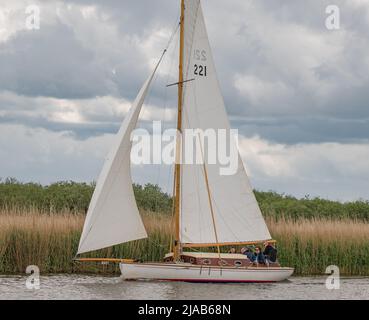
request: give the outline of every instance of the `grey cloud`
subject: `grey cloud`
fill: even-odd
[[[341,10],[342,30],[332,32],[325,29],[325,9],[330,1],[264,1],[254,2],[236,1],[238,11],[219,1],[206,6],[213,12],[208,20],[213,41],[214,53],[227,106],[232,118],[249,117],[243,128],[247,132],[255,133],[261,136],[282,142],[296,143],[300,140],[304,142],[335,141],[368,139],[369,131],[362,119],[369,119],[369,63],[366,57],[369,50],[369,9],[364,6],[357,7],[350,1],[335,1]],[[236,73],[251,79],[243,88],[239,89],[234,85]],[[220,32],[216,24],[215,17],[222,10],[228,22]],[[266,118],[271,119],[275,126],[273,132],[258,124]],[[255,83],[260,82],[260,95],[255,97]],[[285,125],[290,129],[296,127],[292,131],[286,130]],[[320,118],[317,122],[309,118]]]
[[[264,137],[271,137],[270,133],[257,123],[266,118],[273,119],[274,124],[282,123],[288,127],[296,127],[296,123],[303,124],[303,131],[294,130],[294,139],[290,139],[290,132],[282,128],[273,138],[281,142],[311,139],[311,142],[332,140],[336,141],[369,138],[362,125],[356,126],[356,120],[369,117],[369,63],[366,58],[369,46],[367,9],[342,0],[336,1],[342,12],[342,31],[330,32],[325,29],[325,8],[330,1],[246,1],[234,0],[230,2],[216,1],[203,1],[211,42],[228,111],[232,117],[249,117],[248,128],[243,127],[244,132],[252,132]],[[83,19],[76,7],[37,32],[19,32],[10,40],[0,45],[0,90],[9,90],[21,95],[54,97],[66,99],[84,99],[107,95],[118,96],[133,100],[139,88],[149,71],[147,57],[154,57],[161,52],[143,53],[138,46],[160,28],[172,28],[178,14],[178,3],[166,0],[154,1],[116,1],[72,0],[68,4],[97,6],[98,22]],[[160,85],[153,88],[150,96],[154,104],[163,106],[165,79],[159,79]],[[235,85],[237,76],[252,79],[240,88]],[[317,131],[315,122],[307,119],[313,117],[319,118],[318,123],[331,129]],[[335,118],[340,118],[343,130],[335,130]],[[175,107],[175,97],[171,96],[168,104],[170,108]],[[254,82],[259,82],[259,95],[255,95]],[[95,115],[104,120],[104,111]],[[100,134],[102,129],[97,126],[95,134]],[[219,25],[220,18],[228,22]]]
[[[239,128],[240,134],[250,137],[255,136],[259,136],[262,138],[275,143],[293,144],[306,143],[318,143],[337,142],[342,143],[369,142],[369,119],[347,119],[308,117],[303,118],[295,117],[287,117],[284,119],[272,118],[262,119],[264,118],[254,119],[235,119],[231,121],[233,127]]]
[[[10,92],[0,92],[0,124],[13,124],[22,125],[33,128],[39,128],[46,129],[53,132],[67,132],[76,139],[80,140],[84,140],[94,136],[116,133],[119,128],[126,113],[130,107],[131,102],[126,100],[110,96],[87,99],[58,99],[52,98],[19,96]],[[151,121],[164,119],[168,120],[164,123],[164,129],[174,125],[171,113],[175,111],[171,107],[170,94],[173,95],[177,92],[168,90],[167,94],[168,98],[164,104],[157,99],[154,95],[150,95],[148,101],[150,105],[146,104],[143,108],[139,125],[149,130],[152,125]],[[154,87],[160,85],[154,81]]]
[[[168,39],[152,38],[160,29],[171,30],[178,20],[179,1],[165,0],[116,1],[77,0],[40,2],[48,7],[46,21],[38,32],[18,31],[8,41],[0,43],[0,130],[10,138],[2,138],[0,176],[12,175],[29,180],[53,181],[66,178],[91,180],[97,176],[110,135],[116,132],[125,113],[114,105],[118,101],[131,102],[150,71],[151,59],[158,58]],[[341,9],[342,30],[331,32],[325,28],[325,7],[332,1],[260,0],[202,0],[209,33],[223,94],[233,127],[246,137],[258,136],[274,144],[299,145],[306,146],[328,142],[342,143],[342,152],[350,152],[349,144],[360,143],[363,150],[369,146],[369,8],[358,1],[342,0],[334,1]],[[360,177],[367,177],[368,168],[363,165],[359,174],[344,176],[324,159],[313,159],[310,165],[309,174],[316,172],[317,179],[296,178],[304,174],[304,167],[299,168],[295,177],[266,176],[254,166],[252,179],[255,187],[264,190],[271,189],[303,196],[307,193],[341,199],[366,197],[367,181]],[[172,64],[171,77],[158,74],[146,104],[156,106],[155,116],[165,116],[166,111],[176,109],[176,89],[164,86],[176,79],[177,67],[174,58],[178,53],[177,48],[172,48],[165,61],[167,67]],[[135,168],[135,180],[141,182],[160,180],[163,186],[166,182],[155,174],[157,168]],[[84,19],[78,5],[97,6],[96,17]],[[74,111],[82,118],[82,122],[64,121],[54,115]],[[334,156],[338,163],[346,156],[337,152]],[[58,103],[62,100],[72,105],[63,109]],[[34,144],[28,137],[30,131],[39,142]],[[140,126],[150,129],[150,123],[141,120]],[[325,172],[326,180],[319,180],[320,172]],[[61,7],[61,15],[54,14],[57,6]],[[318,153],[325,151],[323,146],[313,150]],[[65,152],[72,143],[73,147],[70,155]],[[309,158],[301,156],[299,163]],[[175,124],[167,121],[166,126]],[[71,9],[65,9],[71,3]]]
[[[157,0],[153,1],[145,0],[141,1],[121,0],[107,0],[103,1],[89,0],[69,0],[68,3],[71,3],[83,5],[97,6],[99,10],[108,13],[110,18],[109,19],[118,25],[121,33],[136,34],[141,37],[142,37],[147,30],[165,25],[172,26],[179,14],[180,9],[179,2],[170,0]]]
[[[66,9],[62,7],[62,17],[56,15],[48,8],[47,14],[53,15],[49,18],[48,24],[35,31],[20,31],[6,42],[0,45],[0,90],[7,90],[15,92],[21,95],[53,97],[66,99],[87,98],[106,95],[121,95],[132,100],[148,71],[148,61],[144,61],[144,56],[139,47],[144,32],[148,38],[147,30],[149,21],[143,20],[142,24],[137,20],[133,25],[127,19],[138,19],[133,15],[123,11],[124,5],[118,11],[114,8],[107,8],[107,2],[104,6],[98,6],[98,14],[103,15],[105,10],[109,18],[89,21],[84,19],[78,8]],[[121,11],[126,18],[118,17]],[[60,4],[56,2],[55,7],[55,12]],[[87,0],[81,3],[94,4]],[[131,26],[132,31],[124,26]],[[119,34],[114,34],[116,28]]]
[[[120,125],[120,123],[83,124],[79,124],[56,122],[52,122],[48,119],[40,116],[35,117],[13,116],[0,116],[0,124],[21,125],[25,125],[28,127],[36,128],[40,128],[48,130],[49,132],[60,133],[60,132],[69,136],[76,140],[84,140],[88,139],[92,137],[101,136],[107,134],[114,134],[118,132]]]
[[[16,92],[21,95],[34,96],[42,96],[62,98],[83,98],[105,94],[109,92],[109,80],[103,76],[106,71],[102,67],[95,63],[93,52],[81,46],[74,37],[73,30],[66,26],[59,25],[42,29],[38,32],[21,32],[13,39],[0,46],[0,89]]]

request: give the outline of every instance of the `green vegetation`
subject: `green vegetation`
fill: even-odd
[[[159,186],[150,184],[143,186],[135,184],[134,186],[134,191],[138,207],[142,210],[153,212],[157,212],[161,213],[170,214],[172,210],[173,202],[172,197],[165,193],[163,193]]]
[[[45,186],[30,183],[26,184],[11,179],[0,182],[0,273],[23,273],[28,265],[38,265],[43,273],[96,272],[118,272],[116,266],[102,266],[74,263],[73,259],[76,253],[86,211],[94,188],[94,184],[63,182]],[[278,241],[279,259],[282,265],[296,267],[296,275],[308,275],[323,274],[328,265],[338,265],[343,275],[369,276],[369,202],[362,201],[343,203],[319,199],[299,199],[274,193],[255,192],[257,198],[273,237]],[[129,243],[87,255],[86,257],[133,258],[145,261],[160,261],[169,250],[173,228],[171,216],[172,198],[161,191],[159,187],[149,184],[143,187],[138,185],[134,186],[135,196],[149,234],[149,239]]]
[[[5,209],[16,208],[25,210],[34,209],[41,212],[48,213],[57,213],[67,211],[71,213],[86,213],[95,187],[95,183],[88,184],[84,183],[68,182],[59,182],[45,187],[40,184],[30,183],[22,183],[13,178],[9,178],[2,182],[0,178],[0,209]],[[158,186],[150,184],[144,186],[134,185],[134,191],[139,208],[147,211],[165,213],[170,213],[172,206],[172,198],[168,195],[162,192]]]
[[[261,209],[265,217],[272,217],[276,219],[282,219],[286,218],[294,220],[303,219],[352,219],[362,221],[369,222],[369,201],[364,201],[348,202],[344,203],[316,198],[310,199],[308,196],[301,200],[291,196],[282,195],[272,192],[260,192],[256,191],[255,194]]]
[[[25,184],[13,179],[7,179],[2,183],[0,179],[0,209],[4,209],[16,207],[26,210],[32,208],[38,211],[48,213],[55,213],[67,211],[73,213],[86,213],[94,189],[95,183],[90,184],[70,182],[61,182],[45,186],[39,184],[29,183]],[[369,222],[369,201],[360,201],[343,203],[316,198],[312,199],[307,198],[303,199],[297,199],[293,197],[270,192],[256,192],[256,196],[263,213],[265,217],[272,217],[276,219],[288,218],[293,220],[304,219],[322,218],[327,219],[352,219]],[[167,214],[171,212],[172,204],[172,198],[167,194],[162,192],[160,187],[150,184],[144,186],[134,185],[134,190],[139,208],[142,210]]]

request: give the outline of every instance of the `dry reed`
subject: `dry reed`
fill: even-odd
[[[22,273],[28,265],[38,265],[43,273],[98,272],[118,271],[114,268],[90,266],[74,263],[73,259],[76,253],[85,215],[66,212],[53,215],[40,213],[36,210],[23,211],[15,209],[0,211],[0,273]],[[278,242],[279,258],[281,263],[286,266],[296,267],[296,274],[304,275],[323,274],[328,265],[338,265],[343,275],[369,275],[369,224],[364,222],[349,220],[325,220],[321,219],[299,220],[282,219],[276,220],[268,218],[267,223],[273,236]],[[149,233],[149,239],[133,242],[88,255],[90,257],[137,258],[144,261],[158,261],[170,250],[172,223],[170,216],[144,212],[143,216],[145,225]]]

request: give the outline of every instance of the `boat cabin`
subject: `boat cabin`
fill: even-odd
[[[197,265],[213,267],[217,267],[221,266],[228,267],[234,267],[239,268],[256,266],[245,255],[241,254],[232,254],[224,253],[220,254],[220,258],[218,253],[201,253],[183,252],[181,255],[181,261],[193,265]],[[173,258],[174,256],[172,252],[164,257],[164,263],[173,263],[174,259]],[[269,267],[280,267],[279,263],[274,263],[269,265]],[[266,265],[258,265],[262,267]]]

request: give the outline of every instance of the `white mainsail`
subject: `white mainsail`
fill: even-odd
[[[183,111],[182,130],[191,129],[225,129],[229,132],[230,126],[216,73],[201,6],[200,0],[185,0],[184,80],[196,79],[184,84]],[[236,174],[229,176],[220,175],[220,164],[207,165],[208,179],[215,219],[215,226],[218,236],[218,243],[239,243],[269,240],[271,237],[255,197],[240,156],[238,156],[239,167]],[[206,184],[204,167],[200,165],[184,165],[182,166],[181,211],[180,218],[181,244],[217,244],[209,200],[209,194]],[[187,141],[183,140],[183,153]]]
[[[140,112],[151,83],[157,69],[161,61],[160,60],[154,71],[144,84],[123,123],[116,137],[116,141],[106,161],[103,169],[98,180],[97,185],[90,204],[79,246],[78,254],[89,252],[132,241],[146,238],[147,234],[138,210],[132,185],[130,156],[132,144],[131,139],[131,133],[136,127]]]

